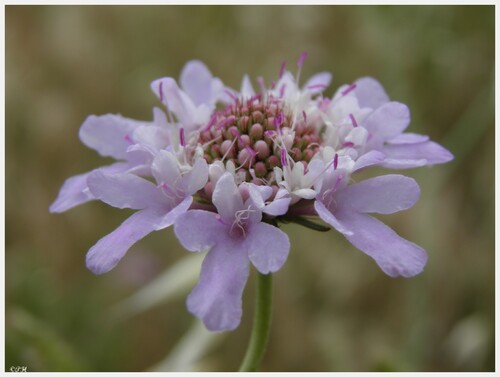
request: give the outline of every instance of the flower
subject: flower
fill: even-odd
[[[262,211],[254,206],[251,199],[244,202],[232,175],[226,172],[217,182],[212,198],[213,203],[217,209],[217,213],[199,210],[191,210],[179,216],[174,226],[175,234],[183,246],[190,251],[208,251],[201,270],[200,281],[188,297],[187,304],[189,311],[201,318],[210,331],[232,330],[239,325],[241,316],[241,297],[249,272],[249,261],[253,264],[260,273],[267,274],[279,270],[287,259],[290,247],[288,237],[279,229],[262,221]]]
[[[142,155],[131,152],[131,146],[136,145],[136,140],[141,142],[146,147],[148,143],[147,133],[150,139],[155,138],[154,144],[160,149],[168,145],[168,136],[165,132],[166,130],[162,125],[162,114],[159,109],[155,109],[153,122],[138,121],[117,115],[111,114],[100,116],[89,116],[82,125],[79,133],[80,139],[84,144],[98,152],[101,156],[114,158],[121,161],[98,169],[109,174],[115,173],[134,172],[139,173],[143,170],[148,170],[151,162]],[[56,213],[63,212],[91,200],[95,199],[88,189],[87,179],[93,171],[74,176],[67,179],[60,190],[58,196],[49,208],[50,212]]]
[[[420,190],[415,180],[398,174],[381,175],[354,184],[354,178],[358,171],[375,166],[398,169],[445,163],[453,158],[451,153],[425,136],[405,132],[410,122],[410,114],[406,105],[391,101],[380,84],[374,79],[366,77],[339,88],[331,99],[322,95],[333,77],[329,72],[317,73],[300,86],[300,74],[307,54],[303,53],[297,61],[297,74],[292,74],[282,63],[277,80],[266,85],[263,78],[257,78],[257,91],[246,74],[243,78],[240,91],[227,87],[200,61],[189,61],[182,71],[178,85],[175,79],[166,77],[154,81],[150,86],[165,107],[165,112],[155,107],[153,122],[137,122],[115,115],[88,118],[81,127],[80,136],[83,142],[100,153],[124,161],[68,179],[50,210],[61,212],[88,200],[97,199],[116,207],[138,210],[113,232],[101,239],[87,254],[87,266],[95,273],[104,273],[113,268],[133,244],[149,233],[173,225],[178,240],[190,252],[207,252],[202,267],[199,281],[187,298],[187,308],[212,331],[233,330],[239,325],[242,313],[242,294],[252,265],[262,274],[274,273],[282,267],[288,257],[290,245],[287,235],[277,227],[292,220],[303,225],[319,228],[301,216],[316,216],[346,237],[352,244],[372,258],[388,276],[412,277],[422,272],[427,261],[427,253],[415,244],[402,238],[369,213],[390,214],[412,207],[419,198]]]
[[[102,274],[114,268],[131,246],[152,231],[163,229],[173,224],[178,216],[188,210],[192,203],[192,195],[204,186],[208,175],[208,167],[204,159],[198,159],[190,171],[183,173],[172,153],[165,151],[161,151],[152,163],[151,171],[159,185],[155,185],[147,180],[129,173],[110,174],[101,170],[90,173],[87,180],[90,192],[98,199],[114,207],[140,210],[130,217],[114,231],[103,238],[89,250],[86,260],[88,268],[96,274]]]

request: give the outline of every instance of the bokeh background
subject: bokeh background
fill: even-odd
[[[95,201],[62,214],[48,214],[48,208],[66,178],[109,162],[78,142],[78,128],[88,114],[119,113],[135,119],[152,119],[152,107],[160,105],[148,86],[153,79],[163,76],[178,76],[186,60],[202,59],[227,85],[238,88],[244,73],[274,80],[284,59],[292,68],[301,51],[309,51],[302,78],[323,70],[334,72],[334,84],[325,94],[332,96],[334,88],[369,74],[382,82],[391,98],[407,104],[413,112],[410,131],[429,135],[455,153],[453,163],[403,172],[421,183],[422,197],[414,209],[382,218],[400,234],[426,248],[430,258],[425,272],[414,279],[391,279],[336,232],[320,233],[293,225],[283,227],[293,241],[290,258],[274,279],[274,316],[270,342],[261,371],[492,371],[494,365],[494,6],[31,6],[6,6],[6,371],[12,366],[26,366],[31,371],[118,371],[173,370],[229,371],[237,369],[245,351],[252,322],[255,273],[245,289],[243,322],[235,332],[209,335],[185,309],[184,298],[196,280],[200,259],[189,259],[170,229],[152,234],[137,244],[115,270],[103,276],[94,276],[83,265],[86,250],[130,215]]]

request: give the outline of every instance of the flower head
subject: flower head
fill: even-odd
[[[403,104],[390,101],[382,86],[374,79],[365,77],[340,88],[331,99],[322,94],[331,82],[332,74],[325,72],[318,73],[301,85],[300,76],[307,54],[302,54],[297,62],[297,73],[292,75],[282,63],[277,80],[267,85],[262,77],[256,80],[256,91],[249,77],[244,75],[240,91],[227,87],[199,61],[188,62],[182,71],[179,84],[171,77],[155,80],[150,86],[165,107],[164,111],[155,108],[153,122],[139,122],[113,115],[88,118],[82,126],[80,136],[83,142],[104,156],[110,156],[123,161],[68,179],[50,210],[60,212],[91,199],[98,199],[112,206],[139,210],[117,229],[99,241],[87,254],[87,265],[94,273],[104,273],[113,268],[132,245],[150,232],[173,225],[176,236],[186,249],[193,252],[207,252],[202,268],[199,282],[188,297],[187,308],[213,331],[232,330],[238,326],[242,313],[241,297],[252,264],[262,275],[278,271],[287,259],[290,249],[288,237],[278,226],[304,215],[317,216],[348,239],[353,245],[371,257],[387,275],[410,277],[422,272],[428,257],[422,248],[404,239],[368,213],[389,214],[410,208],[418,199],[420,191],[414,179],[394,174],[384,175],[354,183],[357,171],[375,166],[400,169],[447,162],[453,158],[450,152],[424,135],[405,133],[410,121],[409,109]]]

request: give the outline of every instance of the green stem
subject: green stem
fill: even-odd
[[[272,276],[270,273],[266,275],[258,273],[257,293],[255,313],[252,333],[245,357],[239,369],[240,372],[255,372],[259,366],[266,348],[270,328],[271,320],[272,288]]]

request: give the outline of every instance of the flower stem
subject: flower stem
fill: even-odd
[[[249,344],[243,361],[239,370],[241,372],[252,372],[256,371],[262,359],[266,347],[270,329],[271,320],[272,288],[272,276],[270,273],[266,275],[258,273],[257,293],[256,304],[253,327]]]

